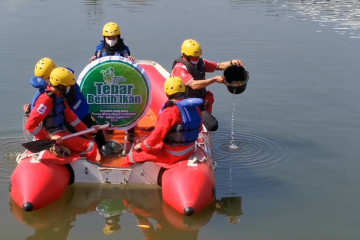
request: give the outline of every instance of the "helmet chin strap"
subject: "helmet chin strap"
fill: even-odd
[[[192,64],[195,65],[199,62],[199,60],[197,61],[193,61],[191,60],[191,56],[188,56],[184,55],[184,56],[186,60],[187,61]]]
[[[56,85],[58,86],[53,86],[54,88],[58,90],[61,94],[62,95],[64,95],[67,91],[67,87],[63,85]]]
[[[185,97],[185,93],[181,92],[176,93],[169,96],[168,94],[167,97],[168,97],[170,101],[179,101],[184,99]]]

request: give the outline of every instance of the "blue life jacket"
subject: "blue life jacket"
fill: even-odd
[[[89,114],[90,109],[88,104],[84,96],[81,92],[80,87],[75,83],[76,84],[70,87],[70,91],[64,94],[64,98],[67,102],[72,110],[73,110],[80,120],[83,120],[85,116]]]
[[[188,98],[178,102],[173,102],[177,106],[180,111],[182,118],[182,123],[173,126],[167,134],[164,140],[165,143],[172,146],[181,146],[188,145],[193,143],[197,140],[201,125],[201,117],[196,107],[203,105],[203,100],[199,98]]]
[[[102,39],[100,43],[96,48],[95,56],[98,58],[104,57],[107,56],[116,56],[129,57],[130,55],[130,51],[129,47],[124,44],[123,43],[122,39],[119,39],[118,43],[113,47],[107,48],[105,47],[105,43]]]
[[[31,106],[31,110],[34,106],[36,101],[41,94],[44,93],[47,85],[47,82],[41,77],[37,77],[35,76],[30,79],[30,83],[34,88],[38,88],[38,90],[35,94],[32,100]]]
[[[65,105],[62,98],[61,98],[57,96],[52,92],[47,90],[42,94],[48,94],[53,100],[53,107],[52,112],[48,115],[46,117],[43,121],[43,124],[42,122],[44,128],[51,133],[61,130],[63,130],[65,125],[65,114],[64,116]]]
[[[67,102],[72,110],[73,110],[80,120],[84,119],[85,116],[89,113],[90,109],[88,104],[85,98],[81,92],[80,87],[76,84],[70,87],[70,91],[65,94],[64,98]],[[46,86],[49,84],[41,77],[35,77],[37,76],[30,78],[30,83],[33,87],[38,88],[38,90],[35,94],[32,100],[31,106],[31,110],[34,106],[36,101],[41,94],[45,92]],[[72,69],[68,68],[68,69],[72,71]]]

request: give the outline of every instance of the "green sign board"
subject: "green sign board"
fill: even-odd
[[[151,102],[151,83],[145,71],[138,64],[120,56],[106,56],[98,59],[92,62],[83,69],[77,81],[86,100],[90,107],[93,117],[101,124],[108,122],[112,123],[114,127],[125,130],[132,128],[146,114]]]

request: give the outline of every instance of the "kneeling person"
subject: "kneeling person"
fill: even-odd
[[[190,157],[195,152],[195,143],[201,128],[202,121],[199,107],[204,102],[199,98],[191,98],[185,99],[185,90],[186,88],[181,78],[177,77],[169,77],[164,84],[164,90],[169,100],[165,103],[159,116],[155,127],[151,134],[141,143],[135,144],[134,151],[130,152],[122,166],[130,166],[135,163],[150,161],[172,164]]]
[[[68,104],[64,101],[63,97],[67,90],[71,86],[75,84],[75,76],[69,69],[58,67],[51,72],[50,78],[50,82],[46,89],[36,100],[25,125],[27,130],[38,139],[45,139],[56,140],[57,143],[79,153],[92,161],[99,161],[101,157],[95,142],[85,138],[78,136],[62,140],[61,137],[71,134],[71,132],[65,128],[65,122],[67,122],[78,131],[87,130],[86,126],[71,109]]]

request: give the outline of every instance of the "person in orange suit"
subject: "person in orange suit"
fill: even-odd
[[[86,126],[71,109],[68,104],[64,101],[63,96],[70,87],[75,84],[75,76],[69,69],[58,67],[51,72],[49,85],[46,88],[45,92],[40,95],[36,101],[34,106],[30,113],[25,125],[25,128],[34,136],[38,139],[43,139],[56,140],[56,143],[69,149],[74,151],[79,152],[80,156],[84,156],[93,161],[99,161],[101,157],[97,145],[94,141],[78,136],[62,140],[62,137],[71,134],[71,132],[65,128],[65,121],[71,124],[74,129],[78,131],[87,130]],[[100,128],[97,124],[94,128]]]
[[[128,154],[122,166],[131,166],[132,164],[147,161],[152,161],[172,164],[182,160],[187,159],[195,152],[195,143],[201,128],[202,122],[199,106],[204,102],[198,98],[191,98],[185,99],[185,86],[182,79],[178,77],[169,77],[164,84],[164,90],[169,100],[165,103],[159,116],[155,127],[151,134],[142,142],[135,145],[134,150]]]

